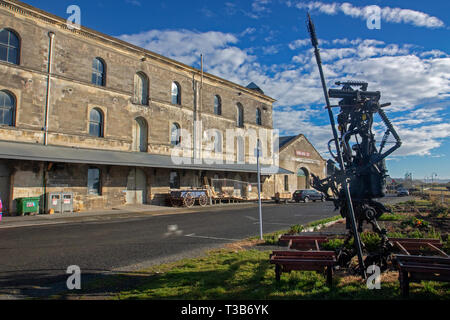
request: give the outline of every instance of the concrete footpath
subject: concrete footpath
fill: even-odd
[[[58,213],[53,215],[43,214],[32,216],[4,216],[0,222],[0,229],[36,226],[87,222],[102,221],[117,219],[127,219],[145,216],[153,216],[179,214],[202,212],[208,212],[243,208],[256,206],[256,203],[242,203],[238,204],[225,204],[214,206],[201,207],[197,206],[190,208],[179,208],[148,205],[128,205],[106,210],[79,212],[81,213],[66,213],[62,214]]]

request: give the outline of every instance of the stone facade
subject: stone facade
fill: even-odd
[[[12,30],[20,40],[20,61],[18,65],[0,61],[0,91],[7,92],[16,99],[14,126],[0,126],[0,140],[24,143],[126,152],[136,152],[136,119],[144,119],[147,125],[146,147],[148,154],[171,155],[173,148],[171,144],[171,127],[174,122],[193,136],[195,130],[202,132],[209,129],[217,129],[223,132],[236,129],[237,116],[236,107],[239,102],[244,108],[244,130],[271,137],[273,129],[272,109],[273,99],[261,93],[230,82],[167,58],[89,29],[69,30],[62,19],[17,1],[6,1],[0,0],[0,29]],[[87,194],[87,176],[88,164],[55,164],[47,162],[0,160],[3,167],[1,179],[10,181],[8,199],[3,200],[11,213],[15,210],[14,199],[27,196],[42,196],[45,192],[58,191],[74,191],[76,209],[85,210],[117,206],[126,203],[127,199],[125,195],[132,168],[125,166],[97,166],[101,171],[101,195],[92,196]],[[168,181],[171,170],[163,169],[142,168],[146,182],[143,203],[163,203],[169,189]],[[181,187],[201,186],[200,176],[233,176],[233,172],[223,173],[218,165],[217,172],[180,171]],[[148,103],[138,104],[134,98],[135,76],[144,73],[148,80]],[[104,117],[102,137],[95,137],[89,134],[90,113],[94,108],[100,110]],[[92,85],[92,64],[94,58],[101,58],[105,65],[105,86]],[[172,104],[171,88],[174,81],[181,87],[181,104]],[[253,150],[248,136],[245,140],[245,162],[254,162]],[[237,147],[229,148],[224,137],[223,151],[231,150],[232,155],[225,153],[219,157],[237,158]],[[214,114],[214,98],[217,94],[221,97],[222,115]],[[271,148],[273,142],[269,137],[265,162],[269,163],[272,157]],[[262,113],[262,125],[256,125],[256,116],[258,107]],[[243,173],[243,179],[256,180],[256,175]],[[50,39],[49,32],[54,34],[53,43]],[[201,122],[200,130],[195,120]],[[52,68],[49,73],[49,60]]]
[[[280,167],[293,172],[293,174],[283,175],[275,175],[270,178],[270,185],[274,193],[281,192],[290,192],[291,194],[298,190],[311,188],[311,173],[322,179],[327,177],[326,166],[326,161],[308,140],[304,135],[301,134],[295,137],[286,137],[280,139],[279,158],[279,165]],[[270,188],[268,184],[267,188]]]

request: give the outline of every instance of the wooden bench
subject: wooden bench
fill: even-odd
[[[446,282],[450,282],[450,258],[440,257],[421,256],[401,255],[397,255],[395,259],[399,272],[399,279],[403,297],[409,297],[409,284],[412,282],[419,282],[423,280]]]
[[[400,250],[402,254],[407,255],[423,255],[424,251],[430,251],[431,253],[445,257],[448,257],[446,253],[441,250],[443,246],[442,242],[438,239],[423,239],[401,238],[390,238],[389,241],[396,247]],[[428,256],[430,254],[424,254]]]
[[[276,281],[280,281],[282,272],[287,272],[289,273],[294,270],[303,271],[315,271],[324,273],[327,272],[327,284],[330,288],[332,286],[333,268],[336,264],[336,256],[335,252],[329,251],[274,251],[270,257],[270,263],[275,265]]]

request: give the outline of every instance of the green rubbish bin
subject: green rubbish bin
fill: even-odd
[[[19,215],[32,214],[38,214],[39,212],[39,206],[40,198],[38,197],[29,197],[25,198],[20,198],[16,199],[17,206],[17,212]]]

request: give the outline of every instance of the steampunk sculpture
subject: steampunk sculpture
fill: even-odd
[[[368,83],[348,81],[335,83],[342,88],[328,90],[324,76],[315,28],[311,18],[308,13],[308,27],[318,66],[333,133],[333,137],[328,144],[329,152],[339,166],[336,170],[334,175],[322,180],[313,175],[313,188],[328,194],[330,189],[334,196],[336,208],[346,220],[349,231],[343,248],[338,251],[338,261],[340,266],[348,268],[353,257],[358,256],[358,268],[361,276],[366,277],[365,268],[370,265],[377,264],[382,270],[386,269],[392,250],[385,230],[379,227],[377,220],[382,214],[390,211],[382,204],[373,199],[385,197],[387,171],[385,164],[385,159],[402,145],[401,140],[383,109],[391,104],[380,104],[381,92],[368,91]],[[382,241],[380,246],[376,252],[368,252],[360,238],[364,222],[370,224],[375,232],[381,236]],[[378,148],[372,128],[375,114],[379,115],[386,128],[385,134]],[[395,143],[391,148],[384,150],[391,135],[395,138]],[[339,108],[340,112],[337,118],[337,128],[332,108]],[[341,99],[338,106],[331,106],[330,98]],[[354,245],[352,249],[347,249],[347,244],[354,238]]]

